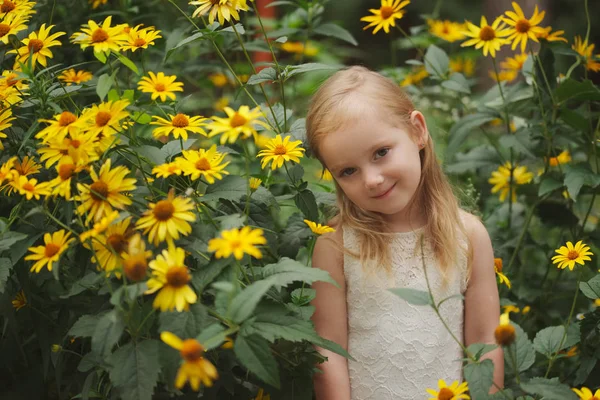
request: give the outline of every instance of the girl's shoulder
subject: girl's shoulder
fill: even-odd
[[[479,217],[472,214],[464,210],[459,209],[459,215],[461,220],[463,224],[464,229],[468,239],[472,242],[477,239],[481,239],[481,236],[489,237],[487,230]]]

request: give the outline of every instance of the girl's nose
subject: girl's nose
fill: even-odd
[[[371,171],[373,172],[367,174],[365,178],[365,185],[367,189],[373,189],[382,184],[384,180],[382,175],[377,171]]]

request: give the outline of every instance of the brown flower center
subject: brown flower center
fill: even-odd
[[[122,253],[126,248],[128,244],[128,242],[125,236],[119,233],[114,233],[116,234],[111,234],[107,239],[107,244],[118,254]]]
[[[579,253],[577,251],[571,250],[568,254],[567,256],[569,260],[574,260],[578,258],[579,257]]]
[[[9,86],[13,86],[19,83],[18,75],[14,73],[10,73],[6,78],[6,84]]]
[[[454,395],[453,391],[447,388],[442,388],[438,394],[438,400],[449,400],[453,398],[455,396]]]
[[[237,249],[241,247],[242,243],[240,240],[232,240],[230,243],[231,248],[233,249]]]
[[[184,266],[173,266],[175,267],[170,267],[166,274],[167,284],[172,287],[176,288],[180,288],[186,285],[191,279],[188,269]]]
[[[530,30],[531,26],[528,20],[524,19],[518,20],[515,26],[515,30],[520,33],[526,33]]]
[[[43,47],[44,46],[44,42],[42,40],[36,39],[31,39],[28,44],[28,49],[29,51],[33,51],[35,53],[39,52]]]
[[[380,9],[382,19],[387,19],[394,13],[394,9],[392,7],[388,6],[382,6]]]
[[[275,149],[273,150],[274,154],[279,155],[283,155],[287,154],[287,150],[285,146],[281,145],[277,145]]]
[[[2,23],[0,23],[0,37],[2,37],[6,35],[10,30],[10,26],[6,24]]]
[[[515,339],[515,328],[511,325],[499,325],[495,330],[494,334],[497,343],[502,346],[507,346],[513,343]]]
[[[71,164],[60,164],[58,168],[58,173],[61,179],[61,180],[65,181],[71,178],[72,175],[75,170],[75,165]]]
[[[193,362],[199,360],[202,356],[204,349],[202,345],[198,341],[194,339],[186,339],[183,343],[180,352],[181,356],[187,361]]]
[[[109,36],[107,32],[101,28],[99,28],[94,31],[92,35],[91,40],[93,43],[100,43],[104,42],[108,40]]]
[[[65,112],[62,112],[60,117],[58,121],[59,125],[60,126],[64,127],[69,125],[77,120],[77,117],[72,113],[68,111],[63,111]]]
[[[141,38],[137,38],[136,40],[135,38],[134,45],[136,47],[141,47],[145,45],[146,45],[147,42],[143,39]]]
[[[60,246],[54,243],[47,243],[45,247],[45,257],[49,258],[53,256],[59,252],[60,248]]]
[[[207,171],[211,169],[211,167],[210,163],[207,159],[203,157],[204,158],[199,159],[195,164],[196,169],[203,171]]]
[[[175,211],[175,208],[173,204],[170,200],[160,200],[155,206],[153,210],[154,217],[159,221],[166,221],[170,219],[173,215]]]
[[[0,11],[3,13],[7,13],[15,9],[16,7],[16,5],[10,0],[5,0],[1,7],[0,6]]]
[[[495,32],[493,28],[489,26],[484,26],[486,27],[481,28],[479,35],[479,36],[482,41],[489,41],[494,40],[496,36]]]
[[[109,192],[108,186],[105,182],[101,181],[95,181],[90,187],[90,195],[93,199],[97,201],[101,201],[105,200],[108,196]]]
[[[503,268],[503,263],[502,259],[495,259],[494,262],[496,268],[498,272],[502,272]]]
[[[231,119],[230,123],[231,127],[235,128],[241,126],[245,125],[247,121],[247,119],[238,113],[236,112],[232,118]]]
[[[108,112],[104,111],[99,111],[96,115],[95,120],[96,126],[100,127],[104,127],[110,120],[112,115]]]
[[[143,256],[134,256],[124,261],[124,268],[125,274],[130,281],[139,281],[143,279],[146,275],[148,264]]]
[[[449,29],[447,25],[443,25],[445,26],[442,29],[442,33],[447,34],[449,33]]]
[[[81,145],[81,141],[77,139],[75,139],[71,141],[70,146],[76,149]]]
[[[174,127],[181,128],[187,127],[189,124],[189,119],[184,114],[180,113],[178,113],[172,120],[172,124]]]
[[[166,90],[166,88],[164,84],[162,83],[156,83],[155,86],[155,90],[159,92],[162,92]]]
[[[23,189],[30,192],[34,192],[36,187],[29,182],[28,182],[23,185]]]

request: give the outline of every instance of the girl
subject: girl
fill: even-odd
[[[494,332],[499,320],[499,303],[491,243],[487,231],[477,218],[459,209],[457,201],[437,161],[424,117],[396,83],[363,67],[352,67],[336,73],[323,84],[312,100],[307,118],[307,138],[312,152],[333,175],[337,190],[339,214],[332,223],[337,231],[319,238],[314,250],[313,266],[327,270],[340,286],[316,282],[314,323],[320,335],[342,345],[354,359],[350,360],[323,349],[317,349],[329,359],[320,366],[322,372],[314,377],[317,400],[422,399],[427,397],[426,388],[438,389],[438,380],[443,379],[449,384],[462,380],[462,351],[453,336],[468,346],[473,343],[494,343]],[[402,287],[428,291],[428,281],[436,302],[455,294],[464,294],[464,299],[456,296],[443,303],[439,310],[452,335],[430,307],[412,305],[389,292],[387,288]],[[494,362],[494,384],[502,388],[504,375],[502,348],[485,355]],[[450,398],[447,392],[440,390],[438,398]]]

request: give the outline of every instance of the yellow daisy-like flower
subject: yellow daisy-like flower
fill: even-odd
[[[92,242],[92,246],[94,251],[94,255],[91,261],[97,264],[99,270],[104,270],[107,277],[120,266],[122,260],[121,255],[127,250],[129,243],[129,238],[133,235],[132,227],[130,227],[131,217],[128,217],[114,224],[108,226],[105,232],[96,236]],[[115,275],[120,279],[121,273],[116,271]]]
[[[12,116],[12,111],[11,107],[1,111],[0,114],[0,138],[7,138],[7,136],[4,132],[4,129],[5,130],[12,127],[12,123],[11,122],[16,119],[16,118]],[[4,150],[4,147],[0,141],[0,150]]]
[[[474,75],[475,69],[475,62],[472,58],[460,57],[454,57],[450,59],[449,66],[450,71],[459,73],[463,73],[466,77],[470,77]]]
[[[242,106],[236,111],[229,107],[223,107],[228,118],[223,118],[215,116],[211,117],[212,122],[206,128],[210,130],[209,137],[212,137],[221,134],[220,143],[225,144],[226,142],[233,143],[237,140],[240,135],[245,139],[257,134],[256,125],[260,125],[266,128],[270,127],[259,118],[265,117],[259,107],[250,110],[249,106]]]
[[[510,190],[510,186],[511,168],[512,170],[512,184],[513,184],[511,201],[516,203],[516,185],[521,185],[529,183],[533,178],[533,173],[527,171],[527,166],[517,166],[515,163],[514,170],[510,162],[506,162],[504,165],[499,167],[497,171],[492,172],[492,175],[488,182],[493,185],[491,192],[494,193],[500,192],[500,201],[504,202]]]
[[[42,67],[47,67],[47,58],[53,58],[53,54],[49,48],[56,46],[60,46],[61,42],[56,39],[66,34],[65,32],[57,32],[51,35],[50,32],[54,25],[47,26],[44,22],[38,31],[30,33],[28,37],[22,40],[23,46],[15,50],[12,50],[6,53],[16,53],[15,70],[20,63],[27,64],[31,54],[31,64],[33,69],[39,63]]]
[[[564,30],[560,30],[552,32],[552,27],[549,26],[541,29],[544,31],[536,33],[536,37],[539,39],[543,39],[549,42],[562,41],[566,43],[568,43],[567,39],[561,36],[565,33]]]
[[[226,86],[229,82],[229,80],[225,74],[221,73],[213,73],[208,76],[208,78],[212,83],[214,86],[218,87],[222,87]]]
[[[13,182],[11,184],[21,195],[25,196],[27,200],[31,200],[33,198],[39,200],[41,196],[47,196],[51,194],[51,190],[49,182],[39,182],[34,178],[29,179],[25,176],[18,176],[18,178],[15,177]]]
[[[215,144],[208,149],[209,150],[201,149],[197,151],[193,150],[186,150],[182,151],[183,157],[178,157],[175,161],[180,167],[184,174],[194,180],[203,177],[209,184],[213,184],[215,182],[215,178],[221,180],[223,174],[227,175],[230,173],[223,169],[230,163],[228,162],[222,162],[226,154],[217,152]]]
[[[503,267],[503,262],[501,258],[494,258],[494,264],[495,272],[498,277],[499,281],[500,284],[504,283],[510,290],[511,288],[511,283],[509,279],[507,277],[502,271]]]
[[[520,313],[520,308],[517,307],[513,305],[507,305],[502,307],[503,308],[503,312],[508,314],[509,313],[511,312],[516,313]]]
[[[89,2],[92,6],[92,9],[96,9],[102,5],[107,4],[108,0],[88,0],[88,4]]]
[[[23,290],[20,290],[12,301],[12,305],[15,309],[17,311],[24,307],[28,304],[27,299]]]
[[[156,175],[157,178],[166,178],[172,175],[181,175],[182,171],[178,163],[173,162],[158,165],[152,169],[152,174]]]
[[[511,31],[506,29],[501,17],[496,18],[492,24],[493,25],[488,25],[487,19],[482,15],[479,27],[470,22],[466,22],[468,31],[464,32],[466,36],[471,38],[461,44],[461,47],[472,46],[474,45],[476,49],[483,48],[483,53],[485,57],[489,54],[493,57],[495,57],[496,51],[499,51],[501,46],[511,42],[505,38],[510,35]]]
[[[49,271],[52,271],[53,263],[58,262],[59,259],[63,252],[67,250],[70,243],[75,239],[69,238],[71,234],[66,232],[65,230],[60,230],[51,234],[49,233],[45,233],[44,238],[44,244],[45,245],[27,248],[32,254],[25,256],[24,260],[34,260],[36,261],[29,271],[39,273],[45,265]]]
[[[569,240],[566,244],[566,246],[562,246],[554,251],[558,254],[552,257],[552,264],[558,264],[557,268],[563,269],[567,267],[572,271],[574,268],[576,263],[581,265],[585,265],[585,261],[591,261],[590,255],[593,255],[589,246],[585,244],[580,240],[574,245]]]
[[[156,116],[152,118],[157,119],[149,124],[161,126],[159,128],[155,128],[153,132],[153,136],[158,139],[158,138],[172,134],[175,139],[182,137],[184,141],[188,139],[188,132],[197,133],[207,137],[207,134],[202,127],[206,125],[203,122],[207,119],[201,116],[191,117],[182,113],[175,114],[177,115],[168,114],[169,120]]]
[[[99,222],[95,223],[92,229],[82,233],[79,237],[80,241],[83,242],[87,241],[90,238],[96,237],[106,231],[111,224],[119,217],[119,212],[115,210],[110,212],[107,216],[102,217]]]
[[[18,174],[22,176],[26,176],[36,174],[41,170],[41,165],[37,163],[33,157],[26,156],[21,160],[16,160],[14,164],[14,169]]]
[[[263,388],[259,388],[257,395],[253,400],[271,400],[271,398],[269,394],[267,394]]]
[[[130,50],[134,52],[138,49],[146,49],[150,46],[155,44],[156,39],[163,38],[160,34],[161,31],[156,29],[152,26],[144,28],[142,24],[141,24],[127,30],[126,29],[127,37],[126,42],[122,45],[121,50]]]
[[[15,176],[18,176],[18,173],[13,169],[15,161],[18,160],[16,156],[9,158],[5,163],[3,163],[0,167],[0,184],[2,184],[5,180],[10,181],[12,181]]]
[[[537,4],[531,18],[526,18],[521,8],[517,3],[513,1],[512,4],[514,11],[508,11],[505,13],[508,18],[502,18],[512,28],[509,28],[511,34],[507,39],[513,42],[511,47],[514,51],[520,42],[521,46],[521,53],[525,52],[528,39],[530,39],[535,42],[539,42],[536,34],[543,34],[545,29],[537,25],[544,19],[545,11],[539,12]]]
[[[490,78],[497,82],[511,82],[515,80],[518,76],[518,71],[510,70],[502,70],[498,72],[498,74],[493,70],[489,70],[491,71],[488,71]]]
[[[463,24],[446,20],[436,20],[428,19],[427,22],[429,26],[429,32],[433,35],[442,39],[449,42],[454,42],[459,40],[463,40],[465,37],[464,32],[467,27]]]
[[[400,86],[404,87],[412,85],[417,85],[421,83],[425,79],[429,76],[429,74],[424,66],[416,67],[404,77],[404,79],[400,82]]]
[[[17,70],[10,70],[8,69],[3,71],[0,77],[0,90],[7,88],[12,87],[16,88],[20,93],[24,94],[29,89],[29,85],[25,83],[27,78],[21,72]]]
[[[66,83],[67,86],[74,84],[78,85],[85,82],[90,81],[93,77],[92,73],[84,70],[75,70],[73,67],[62,72],[58,77],[58,79]]]
[[[260,151],[257,156],[262,158],[261,162],[261,166],[263,169],[272,161],[271,169],[274,170],[283,166],[284,162],[291,161],[299,163],[305,149],[299,147],[303,142],[299,140],[290,142],[291,136],[287,136],[282,140],[281,135],[278,135],[274,138],[269,140],[269,141],[266,145],[267,149]]]
[[[93,105],[90,109],[84,110],[82,117],[89,123],[88,130],[100,140],[104,138],[110,138],[122,130],[124,124],[122,120],[130,116],[130,114],[125,108],[130,104],[128,99],[122,99],[124,100],[110,101],[102,103],[97,105]]]
[[[21,14],[9,13],[0,23],[0,43],[8,44],[9,36],[11,35],[15,35],[19,32],[27,29],[27,18]]]
[[[238,20],[240,19],[239,14],[236,7],[239,0],[221,0],[217,1],[211,0],[197,0],[189,2],[190,5],[198,6],[191,16],[195,17],[202,16],[208,13],[209,24],[212,24],[217,17],[220,25],[224,25],[224,21],[230,21],[231,19]]]
[[[77,187],[80,194],[77,199],[82,203],[78,206],[77,211],[80,215],[87,213],[87,221],[93,220],[100,221],[103,216],[108,216],[114,208],[121,210],[132,203],[131,198],[123,193],[124,192],[135,190],[136,178],[125,178],[131,171],[124,166],[117,166],[111,170],[111,160],[108,158],[101,168],[98,175],[91,167],[90,174],[93,181],[91,185],[78,183]]]
[[[83,50],[91,46],[95,53],[104,53],[112,51],[119,52],[122,46],[127,40],[127,36],[123,31],[123,25],[111,26],[113,16],[109,16],[99,25],[92,20],[88,20],[87,25],[83,25],[80,32],[74,33],[71,37],[71,42],[75,44],[79,44]]]
[[[316,172],[316,177],[326,182],[330,182],[333,181],[333,177],[330,171],[326,168]]]
[[[129,281],[136,282],[143,280],[146,276],[148,265],[148,258],[152,257],[152,253],[150,250],[146,250],[146,245],[140,234],[136,234],[129,239],[129,243],[127,251],[122,254],[122,258],[123,270],[125,275]]]
[[[97,137],[91,132],[77,131],[73,131],[65,139],[52,139],[47,142],[47,147],[40,148],[37,152],[41,155],[39,160],[42,162],[46,161],[45,167],[48,168],[60,160],[64,155],[68,155],[72,157],[76,164],[80,164],[85,165],[98,159],[98,156],[95,149],[96,147],[95,141]]]
[[[521,72],[522,68],[528,57],[528,55],[524,53],[520,54],[516,54],[514,57],[507,57],[504,61],[500,63],[500,67],[508,71],[512,71]]]
[[[298,42],[288,41],[280,45],[281,49],[289,53],[295,54],[298,56],[304,55],[310,57],[312,57],[319,53],[319,48],[315,46],[312,42],[302,43],[304,42]]]
[[[514,326],[510,323],[510,319],[509,312],[505,312],[500,315],[500,320],[499,324],[496,328],[494,334],[497,343],[502,346],[508,346],[512,344],[516,339],[515,330]]]
[[[195,208],[190,198],[175,197],[172,189],[166,199],[157,202],[149,204],[149,208],[137,222],[136,227],[145,231],[143,233],[148,235],[149,241],[157,245],[161,242],[166,241],[171,244],[175,240],[179,240],[180,234],[187,236],[192,230],[190,223],[196,220],[196,215],[191,211]]]
[[[24,17],[28,17],[32,14],[37,13],[33,8],[36,3],[31,1],[25,0],[0,0],[0,19],[7,18],[12,14],[21,15]]]
[[[180,351],[180,355],[184,360],[178,371],[175,381],[175,385],[178,389],[182,389],[188,381],[194,391],[199,391],[201,383],[210,388],[214,380],[218,379],[218,372],[214,365],[209,361],[203,357],[204,351],[204,347],[195,339],[189,339],[183,340],[170,332],[165,331],[161,333],[161,340],[175,349]]]
[[[567,150],[563,150],[558,156],[554,157],[550,157],[548,161],[550,166],[556,166],[564,164],[571,162],[572,159],[569,151]]]
[[[149,265],[152,270],[152,276],[147,283],[148,289],[145,293],[150,294],[160,291],[153,302],[153,307],[165,311],[169,311],[176,310],[180,312],[189,310],[189,304],[194,304],[197,300],[197,296],[188,283],[191,281],[191,275],[184,262],[185,256],[185,250],[171,246],[169,248],[162,251],[162,254],[158,255],[155,260],[151,261]]]
[[[224,111],[225,107],[226,107],[229,105],[229,101],[230,101],[228,97],[222,97],[218,99],[213,103],[213,109],[216,111],[220,111],[218,112]]]
[[[381,0],[381,7],[378,9],[371,9],[369,10],[373,15],[363,17],[359,20],[370,23],[362,29],[366,30],[374,26],[373,34],[376,34],[382,27],[386,34],[390,32],[390,26],[394,27],[396,19],[401,19],[404,15],[405,12],[403,8],[410,4],[410,0]]]
[[[139,90],[145,93],[151,93],[151,99],[155,100],[160,97],[160,102],[165,102],[168,98],[174,101],[176,100],[176,96],[174,92],[178,91],[183,92],[183,83],[179,82],[176,82],[177,75],[167,76],[162,72],[155,74],[151,71],[149,71],[147,76],[142,77],[138,84],[138,90]]]
[[[263,235],[263,229],[253,229],[248,226],[239,229],[223,230],[219,238],[211,239],[208,244],[208,250],[215,253],[215,258],[226,258],[232,255],[238,260],[242,259],[245,253],[253,257],[258,258],[262,258],[262,253],[255,245],[267,244],[266,239]]]
[[[67,135],[71,135],[75,136],[78,132],[86,126],[86,118],[79,117],[69,111],[64,111],[61,113],[53,116],[53,119],[41,119],[38,121],[50,124],[35,135],[35,138],[40,139],[44,142],[55,141],[62,141]]]
[[[584,400],[591,400],[600,399],[600,389],[597,389],[594,394],[590,389],[586,387],[582,387],[581,389],[572,388],[572,389],[579,397],[579,399]]]
[[[595,49],[595,44],[588,44],[588,39],[584,40],[579,36],[575,36],[574,43],[571,48],[576,51],[580,56],[584,58],[585,64],[585,68],[592,71],[596,72],[600,71],[600,62],[595,61],[596,57],[593,53],[594,47]]]
[[[260,186],[262,182],[262,180],[261,179],[252,177],[252,178],[249,179],[249,185],[251,189],[252,190],[254,191],[258,189]]]
[[[432,389],[426,389],[427,393],[428,393],[433,397],[428,400],[449,400],[470,399],[470,396],[465,393],[468,391],[468,386],[467,382],[459,383],[458,381],[454,381],[450,386],[447,385],[444,379],[439,379],[438,384],[438,390]]]
[[[76,165],[70,156],[64,156],[59,162],[59,164],[56,168],[58,176],[49,182],[49,185],[52,189],[51,196],[62,196],[67,200],[71,200],[71,179],[73,175],[81,171],[85,167]]]
[[[321,223],[316,223],[306,219],[304,219],[304,221],[309,227],[314,234],[319,235],[330,232],[335,232],[335,229],[329,226],[320,224]]]

